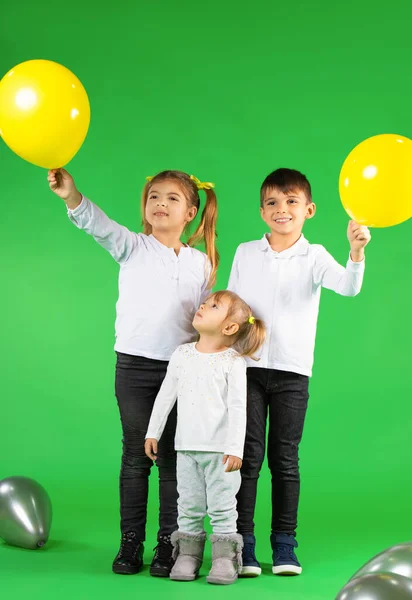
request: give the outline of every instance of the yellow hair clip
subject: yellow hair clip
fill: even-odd
[[[253,325],[254,323],[255,325],[255,318],[256,317],[253,316],[249,317],[248,322]]]
[[[190,179],[196,184],[198,190],[209,190],[214,188],[215,187],[214,183],[208,182],[201,182],[198,178],[193,175],[190,175]]]
[[[197,189],[200,190],[202,189],[205,190],[213,189],[215,187],[214,183],[208,182],[202,182],[197,178],[191,174],[190,178],[196,185]],[[147,182],[151,182],[154,178],[154,176],[149,176],[145,178]]]

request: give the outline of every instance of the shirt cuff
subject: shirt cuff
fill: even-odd
[[[69,216],[73,216],[75,217],[80,215],[86,210],[88,202],[88,201],[82,194],[82,199],[80,204],[74,209],[73,210],[68,208],[68,214]]]
[[[358,262],[354,262],[351,257],[350,252],[347,264],[347,269],[353,271],[357,271],[364,270],[365,266],[365,257],[362,261]]]

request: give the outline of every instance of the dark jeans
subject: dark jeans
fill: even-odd
[[[168,362],[117,353],[115,390],[119,408],[123,434],[123,451],[120,476],[120,497],[121,533],[136,531],[139,540],[144,540],[146,526],[149,476],[153,463],[145,454],[144,448],[145,438],[154,402],[166,373]],[[159,499],[160,503],[158,535],[168,535],[177,529],[177,502],[176,457],[174,442],[177,412],[175,407],[170,414],[158,447],[158,457],[156,463],[159,474]]]
[[[254,533],[254,515],[256,500],[258,478],[265,454],[266,426],[267,416],[269,411],[268,462],[272,478],[272,520],[271,525],[272,533],[287,533],[292,535],[296,533],[300,485],[298,448],[301,440],[309,395],[309,378],[298,374],[270,369],[253,367],[247,369],[248,390],[247,401],[247,428],[242,469],[242,484],[237,497],[238,523],[238,532],[245,535]]]

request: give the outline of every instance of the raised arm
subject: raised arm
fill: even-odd
[[[118,263],[125,262],[139,243],[139,236],[111,219],[97,206],[80,194],[71,175],[63,169],[49,171],[48,178],[50,189],[66,203],[69,218],[76,226],[92,236],[101,246],[107,250]]]
[[[356,296],[360,291],[362,286],[365,266],[364,255],[364,248],[369,242],[371,237],[368,228],[359,225],[353,221],[350,221],[347,234],[350,245],[350,256],[345,267],[341,266],[324,248],[320,247],[317,253],[314,270],[314,284],[324,287],[344,296]]]

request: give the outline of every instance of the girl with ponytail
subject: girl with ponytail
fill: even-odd
[[[135,574],[142,568],[146,524],[149,476],[153,462],[145,455],[144,440],[154,402],[166,374],[169,359],[178,346],[196,340],[196,332],[192,324],[197,308],[209,294],[215,281],[219,258],[215,243],[216,238],[217,200],[211,183],[202,183],[195,177],[179,171],[164,171],[148,179],[144,187],[142,199],[143,233],[135,233],[113,221],[97,206],[81,194],[67,171],[60,169],[49,172],[48,179],[51,190],[66,202],[69,218],[75,226],[89,234],[110,253],[119,266],[119,296],[116,308],[116,337],[115,350],[117,354],[115,387],[123,434],[123,450],[120,477],[121,545],[112,567],[116,574]],[[177,528],[176,454],[174,448],[176,411],[171,411],[157,456],[160,504],[158,540],[150,570],[152,576],[167,577],[173,564],[170,536]],[[200,190],[206,193],[206,201],[198,227],[186,244],[181,238],[200,209]],[[192,247],[204,241],[206,254]]]

